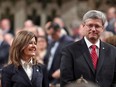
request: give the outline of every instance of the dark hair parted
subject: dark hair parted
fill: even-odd
[[[9,63],[12,64],[14,64],[17,68],[20,64],[21,65],[20,61],[23,56],[23,51],[28,44],[29,44],[30,40],[34,37],[37,43],[37,38],[34,33],[33,33],[29,31],[20,31],[15,37],[12,43],[10,50],[9,59]],[[36,63],[36,59],[34,58],[33,57],[34,62],[33,60],[34,64]]]
[[[61,29],[60,25],[56,23],[51,23],[51,24],[48,29],[52,29],[51,28],[55,31],[59,30],[60,29]]]

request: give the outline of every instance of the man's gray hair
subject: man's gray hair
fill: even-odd
[[[88,12],[84,14],[83,18],[83,22],[86,22],[87,19],[101,19],[102,21],[103,26],[104,25],[106,21],[106,17],[104,13],[100,11],[95,10],[92,10],[88,11]]]

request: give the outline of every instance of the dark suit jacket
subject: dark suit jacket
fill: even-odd
[[[100,42],[100,46],[99,55],[98,63],[96,71],[94,70],[89,50],[84,40],[84,39],[81,40],[67,47],[62,51],[61,66],[61,87],[65,87],[63,86],[65,85],[72,82],[73,81],[75,81],[81,77],[82,74],[83,76],[83,78],[89,81],[91,81],[98,84],[101,87],[111,87],[112,83],[116,84],[116,49],[115,47],[110,45],[103,42]]]
[[[17,69],[14,65],[10,64],[12,65],[8,65],[7,67],[3,68],[2,73],[1,84],[2,82],[2,87],[49,87],[48,84],[48,82],[46,70],[46,69],[42,67],[44,66],[37,65],[33,65],[33,69],[32,80],[29,80],[28,76],[27,75],[22,67],[23,66],[19,66]]]
[[[48,72],[49,77],[48,75],[49,79],[50,83],[51,83],[55,84],[59,82],[59,81],[53,78],[52,75],[56,70],[60,69],[61,56],[61,52],[62,48],[63,48],[67,45],[73,42],[73,39],[68,36],[65,35],[58,40],[59,44],[54,55],[54,56],[51,68],[50,69]],[[44,61],[46,65],[48,64],[50,52],[52,45],[53,44],[51,44],[48,49],[47,54],[45,57]]]
[[[1,70],[5,63],[6,64],[8,61],[9,51],[10,45],[4,41],[3,41],[0,46],[0,68]]]

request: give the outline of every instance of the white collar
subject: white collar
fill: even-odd
[[[21,64],[23,65],[27,64],[32,65],[33,63],[32,59],[28,62],[21,59]]]
[[[86,43],[88,48],[92,45],[96,45],[98,49],[99,47],[100,49],[100,40],[99,40],[94,44],[92,44],[85,36],[84,39]]]

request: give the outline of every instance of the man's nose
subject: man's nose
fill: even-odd
[[[96,30],[96,27],[94,26],[91,27],[92,30]]]

